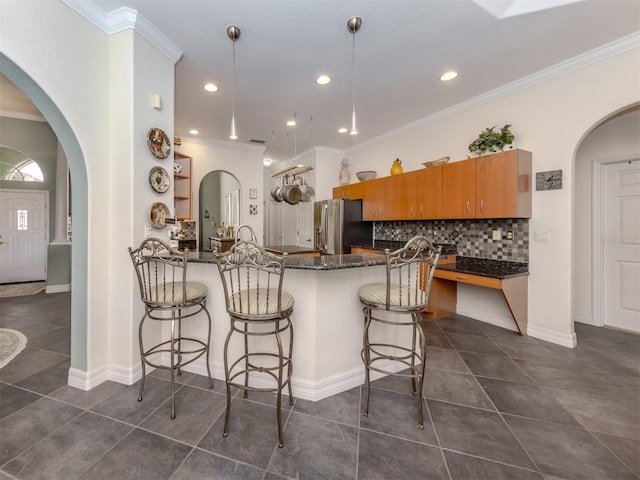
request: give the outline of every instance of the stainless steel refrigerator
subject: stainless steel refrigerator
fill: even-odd
[[[351,253],[351,245],[367,246],[372,244],[373,232],[373,222],[362,222],[362,200],[332,199],[314,202],[314,250],[330,255],[347,254]]]

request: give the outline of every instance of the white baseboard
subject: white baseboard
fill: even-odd
[[[570,348],[574,348],[577,344],[575,332],[570,335],[566,334],[528,323],[526,334],[539,339]],[[514,320],[513,319],[495,315],[458,305],[457,308],[457,313],[477,320],[514,331],[517,331]]]
[[[71,290],[71,284],[63,284],[59,285],[47,285],[45,291],[47,294],[56,293],[70,292]]]
[[[141,366],[138,364],[129,368],[117,366],[106,366],[91,372],[84,371],[74,368],[69,368],[68,385],[86,391],[91,390],[107,380],[112,381],[126,385],[131,385],[141,378]]]
[[[293,379],[292,386],[294,397],[311,401],[317,401],[362,385],[364,381],[364,366],[316,383],[303,379]],[[130,386],[141,378],[141,368],[138,363],[135,367],[127,368],[112,366],[104,367],[89,373],[73,368],[69,369],[68,384],[73,387],[86,391],[96,387],[107,380]],[[252,385],[259,388],[274,386],[273,378],[265,374],[256,374],[251,377]],[[184,367],[184,371],[200,375],[207,376],[205,362],[195,362]],[[213,363],[210,367],[213,379],[224,381],[224,368],[222,364]],[[394,372],[407,368],[404,364],[389,362],[380,362],[379,367]],[[385,376],[378,372],[371,372],[371,381]],[[147,367],[148,372],[152,370]]]
[[[577,338],[574,331],[570,334],[566,334],[553,330],[552,330],[529,323],[528,326],[527,332],[530,336],[556,344],[571,348],[575,348],[577,344]]]

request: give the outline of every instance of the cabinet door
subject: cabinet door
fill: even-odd
[[[377,191],[378,180],[370,180],[368,181],[362,182],[363,215],[363,220],[374,221],[379,219]]]
[[[375,180],[377,184],[376,190],[377,202],[377,220],[396,220],[401,219],[406,201],[406,192],[401,192],[399,188],[399,182],[401,175],[397,176],[391,176],[385,177]]]
[[[475,218],[475,159],[446,164],[443,166],[442,175],[443,201],[442,208],[443,218],[453,219],[464,218]]]
[[[363,183],[361,182],[359,183],[349,184],[333,188],[333,199],[363,199]]]
[[[531,153],[521,150],[512,150],[476,158],[476,218],[529,218],[531,214]]]
[[[416,218],[421,219],[438,219],[443,218],[442,210],[443,200],[443,166],[441,165],[417,171],[415,192],[416,212]]]
[[[341,186],[337,187],[333,187],[333,199],[343,199],[348,198],[348,191],[347,186]]]

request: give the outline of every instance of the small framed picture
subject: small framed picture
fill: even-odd
[[[257,199],[258,197],[258,190],[255,188],[251,188],[249,191],[250,200],[251,199]]]

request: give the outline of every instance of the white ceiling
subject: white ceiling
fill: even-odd
[[[236,44],[238,142],[249,143],[252,139],[266,141],[267,154],[281,161],[313,145],[346,148],[418,120],[640,30],[640,0],[263,0],[92,0],[105,13],[123,6],[136,9],[184,53],[176,65],[175,134],[186,138],[193,127],[200,132],[199,138],[228,140],[232,106],[232,44],[225,32],[228,25],[237,25],[243,33]],[[352,37],[345,24],[351,16],[361,16],[364,24],[356,37],[356,100],[359,135],[337,134],[339,126],[349,126],[351,111],[351,57]],[[330,73],[334,82],[323,88],[313,82],[319,73]],[[440,75],[451,68],[459,72],[458,78],[445,84],[439,80]],[[220,86],[219,93],[204,92],[203,84],[212,81]],[[285,122],[296,114],[298,125],[294,130],[285,126]],[[0,110],[4,110],[5,93],[0,89]],[[538,6],[545,10],[531,11]]]

